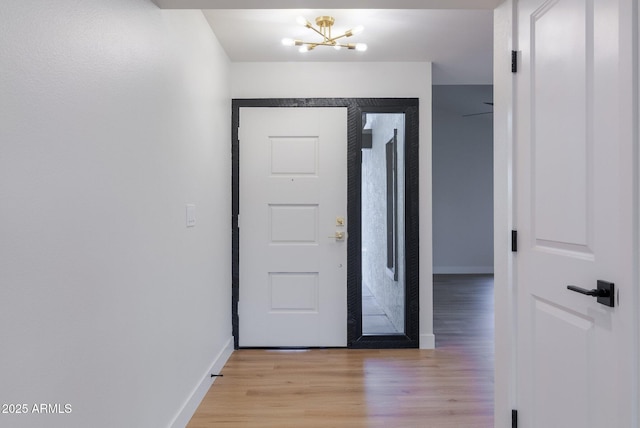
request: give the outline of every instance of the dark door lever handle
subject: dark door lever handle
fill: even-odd
[[[598,303],[611,307],[615,307],[615,287],[613,283],[606,281],[598,280],[596,289],[589,290],[585,289],[575,286],[571,285],[567,286],[567,289],[582,294],[595,297],[597,298]]]
[[[595,289],[589,290],[575,286],[571,285],[570,285],[566,287],[568,288],[566,289],[577,292],[581,294],[597,297],[609,297],[611,293],[607,290],[603,289]]]

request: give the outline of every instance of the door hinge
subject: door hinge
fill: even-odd
[[[517,410],[512,410],[512,428],[517,428],[518,423],[517,420],[517,414],[518,414]]]
[[[516,230],[512,230],[511,233],[511,251],[513,252],[517,252],[517,232]]]
[[[512,73],[516,73],[517,71],[517,51],[513,50],[511,52],[511,69]]]

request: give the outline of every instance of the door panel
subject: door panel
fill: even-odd
[[[532,115],[532,166],[534,197],[534,227],[537,245],[552,250],[572,249],[588,252],[588,220],[592,208],[587,204],[588,188],[592,158],[588,126],[593,122],[592,85],[587,85],[587,75],[593,72],[592,52],[587,50],[587,40],[593,37],[593,27],[588,27],[588,3],[583,0],[565,0],[557,2],[549,2],[532,14],[531,21],[532,46],[531,57],[531,82],[534,89],[531,95]],[[560,186],[557,177],[563,177]],[[571,76],[571,78],[559,78],[559,76]],[[563,150],[557,150],[560,142]]]
[[[293,347],[298,346],[346,346],[347,320],[346,268],[347,264],[346,221],[347,205],[347,108],[246,108],[240,108],[240,208],[239,222],[240,246],[239,346]],[[344,238],[336,239],[336,232],[344,233]]]
[[[565,308],[534,297],[531,302],[533,307],[533,377],[535,386],[533,400],[534,406],[533,410],[534,422],[532,426],[539,427],[588,427],[588,413],[584,408],[585,403],[589,403],[589,371],[590,367],[588,350],[592,337],[594,323],[593,320],[571,312]],[[563,396],[562,403],[553,402]]]
[[[628,213],[634,212],[633,158],[621,156],[633,147],[632,126],[619,112],[634,109],[629,97],[623,97],[626,83],[631,84],[631,70],[620,69],[620,57],[631,53],[631,40],[619,39],[620,25],[625,25],[620,9],[631,0],[586,1],[582,0],[520,0],[518,4],[518,32],[521,66],[516,77],[516,224],[520,241],[517,254],[518,334],[518,414],[523,427],[631,427],[631,404],[634,392],[633,360],[636,350],[633,344],[635,293],[633,267],[628,256],[635,253],[632,237],[635,226]],[[614,282],[622,297],[613,308],[599,304],[595,298],[569,291],[566,286],[573,285],[589,290],[596,288],[597,279]]]

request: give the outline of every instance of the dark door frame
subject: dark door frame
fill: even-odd
[[[238,133],[240,108],[247,107],[347,107],[347,161],[348,175],[347,204],[348,232],[347,249],[347,348],[417,348],[419,344],[419,197],[418,181],[419,171],[418,98],[288,98],[284,99],[232,99],[232,139],[231,143],[232,165],[232,325],[235,349],[239,349],[239,322],[238,311],[239,289],[239,230],[238,226],[240,155]],[[361,167],[362,119],[364,113],[405,113],[405,306],[405,333],[394,335],[362,335],[362,278],[361,229]]]

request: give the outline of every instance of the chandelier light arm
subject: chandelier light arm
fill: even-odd
[[[300,45],[306,45],[315,47],[318,46],[323,46],[336,47],[336,46],[348,48],[351,46],[355,46],[355,44],[343,44],[328,42],[301,42]]]
[[[344,48],[348,48],[346,49],[352,50],[356,49],[356,44],[350,43],[346,44],[336,44],[332,46],[338,46]]]
[[[346,33],[329,39],[326,41],[330,43],[337,41],[337,40],[345,37],[349,37],[351,36]]]
[[[296,40],[295,42],[295,46],[306,46],[309,48],[306,50],[311,50],[318,46],[324,46],[346,48],[350,50],[354,50],[363,51],[367,50],[367,45],[363,43],[350,43],[344,44],[333,42],[307,42]]]
[[[329,40],[326,35],[319,30],[313,26],[308,26],[308,28],[309,28],[321,36],[322,36],[325,41]]]

